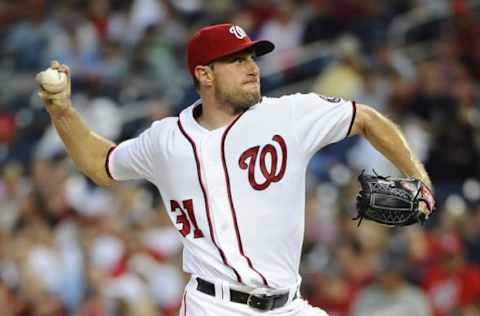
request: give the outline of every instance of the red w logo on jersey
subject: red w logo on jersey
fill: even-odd
[[[281,163],[280,168],[277,168],[278,160],[278,156],[277,149],[271,144],[266,144],[260,151],[260,146],[255,146],[250,148],[243,152],[239,159],[239,165],[241,169],[246,170],[248,167],[248,177],[250,185],[256,190],[265,190],[271,183],[278,182],[282,179],[285,173],[287,162],[287,147],[283,137],[276,135],[271,139],[278,143],[282,153]],[[263,182],[257,182],[255,175],[255,168],[259,152],[260,152],[259,163],[260,171],[264,178]],[[269,166],[267,166],[267,155],[271,156]]]

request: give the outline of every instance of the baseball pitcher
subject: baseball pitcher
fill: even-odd
[[[116,145],[91,131],[82,120],[72,105],[70,95],[70,72],[67,66],[54,61],[50,67],[61,75],[54,80],[52,75],[38,75],[41,96],[56,128],[77,167],[99,185],[107,186],[116,181],[144,178],[151,182],[158,188],[171,220],[183,238],[183,269],[192,276],[184,292],[181,316],[299,315],[327,315],[325,311],[311,306],[303,299],[299,290],[301,279],[298,273],[304,230],[305,182],[307,164],[312,156],[322,147],[359,133],[396,165],[406,176],[418,179],[421,187],[422,201],[417,207],[428,217],[433,208],[430,190],[431,183],[423,166],[415,157],[402,135],[395,125],[371,107],[342,99],[314,94],[293,94],[278,98],[262,97],[260,90],[260,71],[254,58],[271,52],[275,46],[269,41],[252,41],[241,27],[230,24],[221,24],[201,28],[188,43],[188,68],[201,98],[181,112],[179,117],[171,117],[156,122],[139,136]]]

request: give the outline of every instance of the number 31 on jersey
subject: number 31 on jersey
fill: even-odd
[[[187,237],[191,233],[191,228],[193,225],[193,238],[200,238],[205,237],[203,233],[199,228],[195,216],[193,207],[193,203],[192,199],[182,201],[182,205],[178,202],[172,199],[170,202],[171,211],[175,213],[177,212],[179,213],[176,218],[176,224],[180,224],[182,227],[177,230],[181,233],[183,237]]]

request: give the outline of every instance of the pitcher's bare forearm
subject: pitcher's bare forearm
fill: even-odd
[[[365,137],[372,145],[395,165],[399,169],[407,176],[418,178],[429,187],[432,186],[431,181],[422,163],[416,157],[401,132],[394,123],[378,112],[368,106],[362,105],[357,105],[357,113],[354,125],[352,129],[352,133],[358,133]]]
[[[37,74],[35,78],[39,86],[39,95],[45,104],[45,107],[49,113],[53,124],[66,147],[67,152],[78,168],[87,176],[98,185],[107,186],[114,182],[108,175],[105,165],[109,149],[114,145],[112,142],[102,137],[91,131],[74,108],[71,101],[71,75],[69,67],[56,61],[52,61],[50,68]]]
[[[53,124],[66,147],[67,152],[79,170],[99,185],[106,186],[111,185],[113,181],[106,172],[105,165],[107,154],[110,148],[116,144],[102,137],[90,130],[73,106],[68,106],[64,108],[55,110],[47,108]]]

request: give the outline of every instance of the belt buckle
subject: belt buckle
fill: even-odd
[[[265,290],[261,289],[257,289],[249,293],[246,304],[251,307],[258,310],[265,311],[269,311],[273,309],[274,301],[274,297],[265,293]]]
[[[263,311],[268,311],[272,310],[274,302],[274,301],[271,296],[268,296],[264,294],[262,295],[256,295],[250,294],[247,299],[247,305],[255,309]]]

